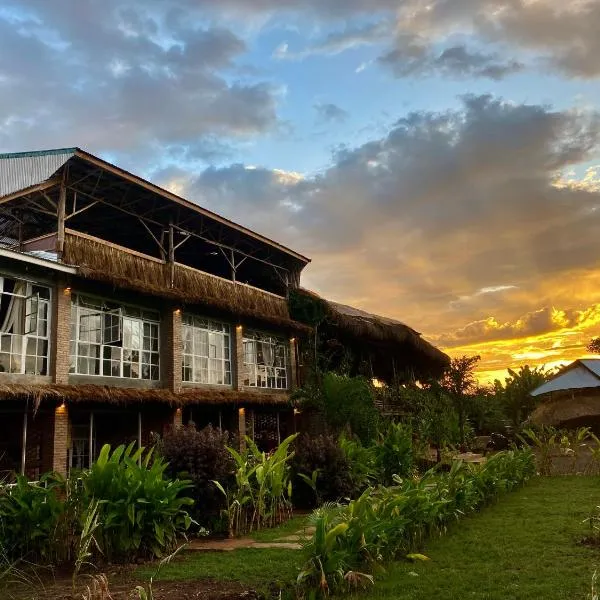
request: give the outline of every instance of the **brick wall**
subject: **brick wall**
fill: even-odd
[[[233,359],[234,361],[232,366],[233,372],[233,388],[240,391],[244,386],[244,365],[243,342],[243,328],[241,325],[237,325],[234,329],[233,340]]]
[[[63,404],[56,408],[54,414],[54,433],[53,456],[53,471],[64,476],[67,476],[67,467],[69,440],[69,418],[67,406]]]
[[[288,388],[292,390],[297,386],[298,382],[297,375],[297,371],[298,367],[297,363],[296,338],[291,338],[289,342],[288,372],[289,376],[288,384]]]
[[[51,355],[51,375],[54,382],[61,384],[67,384],[69,379],[70,351],[71,291],[64,280],[59,280],[54,290],[55,300],[53,304],[53,309],[51,329],[52,348]]]
[[[162,339],[161,348],[161,352],[162,378],[167,388],[176,393],[181,392],[182,380],[182,319],[181,310],[177,308],[168,308],[164,313],[161,325],[161,335]]]

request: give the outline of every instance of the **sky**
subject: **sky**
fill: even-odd
[[[552,366],[586,355],[585,345],[600,328],[600,0],[182,0],[0,0],[0,152],[79,146],[313,258],[301,283],[331,299],[402,320],[453,356],[480,354],[480,377],[484,382],[523,364]]]

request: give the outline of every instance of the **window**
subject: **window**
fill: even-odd
[[[244,361],[244,385],[255,387],[278,389],[287,389],[287,348],[283,339],[258,332],[246,332],[243,339]]]
[[[117,305],[113,303],[79,295],[73,295],[71,327],[71,365],[70,372],[76,374],[151,380],[159,380],[159,314],[154,311],[146,311],[138,308]]]
[[[182,380],[186,382],[223,385],[231,385],[231,360],[230,356],[231,348],[230,325],[190,315],[184,315],[182,332],[183,344]]]
[[[0,276],[0,372],[36,375],[48,375],[49,331],[49,324],[50,289],[24,280]]]

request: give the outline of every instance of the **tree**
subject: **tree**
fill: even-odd
[[[518,427],[530,414],[536,408],[537,400],[529,394],[546,381],[552,373],[551,371],[546,371],[544,367],[537,367],[531,368],[528,364],[516,370],[508,369],[509,377],[505,378],[504,386],[496,379],[495,386],[497,393],[502,399],[506,414],[514,427]]]
[[[589,343],[586,347],[586,348],[590,353],[599,354],[600,354],[600,337],[596,337],[596,338],[591,339]]]
[[[474,370],[481,356],[465,356],[452,359],[450,365],[444,374],[439,384],[441,388],[448,396],[457,414],[461,444],[465,443],[465,425],[471,402],[477,391],[477,381]]]

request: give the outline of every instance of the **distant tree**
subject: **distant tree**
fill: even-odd
[[[448,396],[457,414],[461,444],[465,443],[465,425],[469,411],[473,398],[476,394],[478,385],[474,370],[477,364],[480,360],[480,356],[465,356],[453,358],[448,368],[445,372],[439,384],[441,388]]]
[[[537,402],[535,398],[530,395],[533,390],[543,384],[552,375],[552,371],[546,371],[544,367],[535,367],[531,368],[528,364],[516,370],[508,369],[508,376],[503,384],[498,380],[495,381],[495,386],[496,392],[501,399],[506,413],[511,423],[514,427],[518,427],[531,413],[535,409]]]
[[[586,348],[590,353],[599,354],[600,354],[600,337],[592,338]]]

